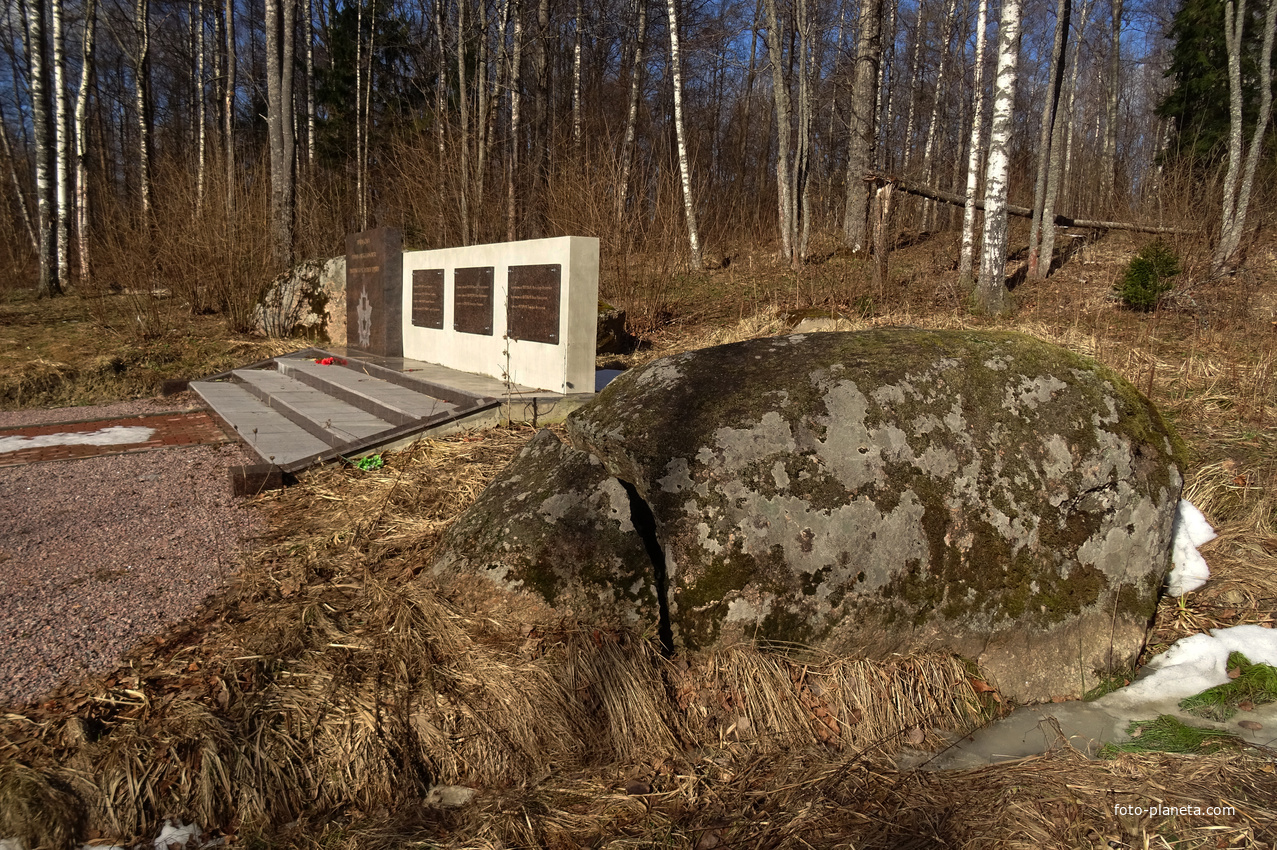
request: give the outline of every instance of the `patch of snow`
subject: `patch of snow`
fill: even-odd
[[[90,432],[70,432],[26,437],[22,436],[0,437],[0,454],[34,448],[64,445],[92,445],[99,446],[141,443],[150,440],[155,433],[155,429],[141,426],[114,426]]]
[[[1214,529],[1199,510],[1189,500],[1179,500],[1173,527],[1172,569],[1167,579],[1167,593],[1173,596],[1179,596],[1199,588],[1210,578],[1210,569],[1196,548],[1217,537]]]
[[[200,840],[203,832],[202,828],[195,824],[182,824],[181,820],[175,821],[166,820],[159,836],[154,840],[153,845],[154,850],[175,850],[175,848],[200,847],[206,846]]]
[[[1243,653],[1251,663],[1277,666],[1277,631],[1257,625],[1240,625],[1191,636],[1178,641],[1168,650],[1150,661],[1135,682],[1096,701],[1107,707],[1117,707],[1140,703],[1175,702],[1208,689],[1228,682],[1227,661],[1229,654],[1235,651]]]
[[[1090,703],[1079,701],[1021,707],[1005,718],[987,726],[962,739],[940,754],[906,751],[902,758],[902,767],[920,766],[936,770],[965,769],[1043,753],[1068,745],[1093,757],[1105,743],[1121,743],[1130,739],[1126,731],[1131,723],[1169,714],[1192,726],[1214,728],[1272,747],[1272,729],[1277,729],[1277,703],[1258,705],[1244,717],[1256,723],[1251,727],[1238,727],[1236,717],[1227,723],[1210,721],[1191,715],[1178,707],[1180,700],[1229,681],[1226,662],[1230,652],[1241,651],[1251,662],[1277,666],[1277,631],[1252,624],[1221,629],[1181,639],[1163,654],[1152,659],[1134,683]]]

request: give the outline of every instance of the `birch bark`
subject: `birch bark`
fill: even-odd
[[[1008,171],[1016,85],[1023,0],[1006,0],[1002,9],[999,30],[998,61],[985,183],[986,193],[981,267],[976,292],[976,306],[980,311],[991,314],[1004,313],[1008,307],[1005,280],[1008,228],[1006,207]]]
[[[511,64],[510,129],[510,158],[507,176],[507,241],[515,241],[517,232],[517,186],[519,181],[520,155],[522,144],[520,133],[521,77],[523,32],[520,0],[510,0],[514,5],[513,55]]]
[[[637,22],[635,32],[635,43],[631,69],[627,115],[620,158],[620,177],[617,192],[616,219],[618,225],[623,221],[628,199],[629,184],[636,130],[638,107],[642,86],[642,73],[644,62],[644,45],[647,21],[647,0],[636,0],[637,10]]]
[[[26,50],[28,59],[35,162],[39,258],[38,297],[50,297],[62,294],[57,274],[57,258],[55,188],[55,178],[52,145],[55,137],[50,106],[49,77],[45,31],[47,18],[44,0],[32,0],[26,4]]]
[[[702,266],[702,256],[693,197],[683,109],[681,61],[679,48],[677,0],[667,0],[671,54],[671,66],[673,78],[673,92],[676,139],[685,214],[692,267],[698,269]]]
[[[1123,8],[1123,0],[1112,0],[1109,66],[1107,73],[1105,107],[1106,120],[1102,146],[1100,184],[1102,199],[1111,200],[1115,186],[1116,172],[1116,134],[1120,88],[1121,54],[1121,23]]]
[[[62,0],[51,0],[51,11],[53,63],[53,89],[55,112],[55,210],[57,257],[56,270],[59,290],[64,291],[69,286],[70,226],[71,217],[69,189],[70,171],[70,147],[71,143],[63,22]]]
[[[134,57],[134,79],[135,107],[138,136],[138,163],[140,207],[143,221],[148,222],[151,209],[150,144],[149,88],[150,66],[149,0],[135,0],[134,11],[134,25],[136,36],[136,53]]]
[[[1055,136],[1056,116],[1064,72],[1064,59],[1068,36],[1071,0],[1058,0],[1057,15],[1051,58],[1047,94],[1041,123],[1034,196],[1034,215],[1030,228],[1028,262],[1028,277],[1037,279],[1045,278],[1051,262],[1050,255],[1045,260],[1046,268],[1040,271],[1040,244],[1049,168]]]
[[[91,282],[90,223],[90,209],[88,163],[88,105],[93,66],[96,14],[95,0],[87,0],[86,4],[80,80],[75,109],[76,214],[79,263],[79,278],[82,288]]]
[[[226,211],[228,218],[235,208],[235,150],[234,131],[237,59],[234,10],[235,0],[225,0],[225,84],[223,118],[224,122],[224,138]]]
[[[1253,133],[1244,163],[1240,165],[1243,115],[1242,110],[1240,60],[1246,0],[1239,0],[1234,16],[1233,0],[1228,0],[1225,7],[1226,42],[1229,55],[1230,101],[1230,132],[1229,165],[1226,177],[1220,240],[1212,260],[1212,278],[1231,272],[1235,264],[1241,243],[1257,165],[1272,107],[1272,56],[1274,36],[1277,25],[1277,0],[1269,0],[1266,11],[1258,79],[1260,100]]]

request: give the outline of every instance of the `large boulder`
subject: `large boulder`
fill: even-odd
[[[661,619],[657,581],[642,535],[636,533],[632,515],[631,490],[605,471],[598,459],[563,444],[552,432],[542,429],[444,534],[433,569],[463,607],[526,622],[551,621],[563,616],[640,631],[650,629],[654,637]]]
[[[273,280],[264,293],[256,309],[255,319],[257,331],[271,337],[288,337],[298,335],[314,337],[321,336],[336,345],[346,345],[345,256],[324,260],[305,261]]]
[[[567,422],[571,444],[632,490],[655,520],[648,548],[660,547],[653,564],[674,645],[691,650],[743,639],[875,656],[942,648],[970,658],[1009,696],[1026,701],[1081,694],[1101,672],[1126,667],[1142,646],[1166,570],[1184,463],[1180,444],[1149,401],[1124,380],[1094,361],[1019,334],[887,329],[759,339],[665,358],[622,376]],[[601,566],[574,559],[570,567],[584,577]],[[526,580],[519,591],[539,592],[536,582]]]

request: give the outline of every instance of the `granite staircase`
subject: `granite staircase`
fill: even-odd
[[[504,384],[498,380],[398,358],[345,357],[317,349],[308,349],[193,382],[189,385],[230,428],[266,463],[292,474],[315,464],[340,457],[351,458],[406,444],[422,437],[495,424],[512,397],[534,397],[538,391]],[[332,357],[329,366],[316,362]]]

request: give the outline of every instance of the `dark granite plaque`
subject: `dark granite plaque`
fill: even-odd
[[[375,355],[397,357],[402,355],[402,233],[395,228],[379,228],[347,235],[346,276],[347,310],[347,345]]]
[[[412,314],[411,318],[413,326],[440,330],[444,328],[444,269],[430,269],[428,270],[413,270],[412,275]]]
[[[508,289],[508,334],[510,338],[558,345],[560,326],[560,288],[561,268],[559,264],[509,266]]]
[[[454,272],[454,330],[458,332],[492,336],[493,330],[493,291],[494,271],[493,267],[477,267],[473,268],[457,268]]]

